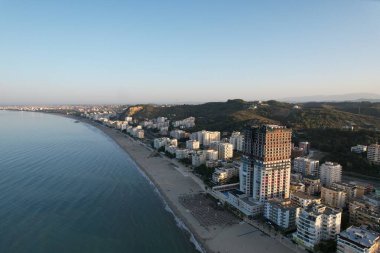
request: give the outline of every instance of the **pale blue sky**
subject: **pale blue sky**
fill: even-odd
[[[380,1],[372,0],[233,0],[184,0],[170,1],[150,0],[123,1],[109,0],[59,0],[0,0],[0,104],[87,103],[191,102],[224,100],[230,98],[241,98],[249,100],[313,95],[361,92],[380,93]]]

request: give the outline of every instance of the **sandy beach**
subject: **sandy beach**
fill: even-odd
[[[186,196],[192,196],[206,192],[202,181],[190,172],[189,169],[176,161],[159,155],[153,150],[142,143],[129,137],[117,130],[109,128],[89,120],[74,118],[99,129],[113,140],[128,154],[145,174],[155,185],[170,208],[174,213],[186,226],[201,245],[204,252],[211,253],[219,253],[274,252],[290,253],[293,252],[305,252],[291,243],[288,239],[283,239],[281,236],[274,238],[263,232],[257,228],[235,218],[230,218],[229,213],[225,214],[226,211],[215,213],[215,217],[208,217],[202,214],[202,210],[195,217],[193,211],[185,208],[181,200]],[[219,219],[227,219],[226,224],[222,220],[219,224],[214,222]]]

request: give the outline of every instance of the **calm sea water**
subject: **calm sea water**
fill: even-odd
[[[110,139],[99,130],[83,123],[74,123],[74,120],[52,115],[37,113],[0,111],[0,253],[7,253],[93,253],[100,252],[109,253],[130,252],[134,253],[155,252],[196,253],[194,247],[189,240],[189,235],[180,230],[149,182],[143,177],[127,155]]]

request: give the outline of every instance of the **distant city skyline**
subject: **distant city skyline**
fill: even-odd
[[[314,1],[292,0],[244,1],[102,1],[0,1],[0,104],[31,104],[150,103],[198,103],[208,101],[222,101],[235,98],[250,100],[278,99],[320,95],[326,96],[355,93],[378,94],[380,85],[380,2],[367,0],[322,0]]]

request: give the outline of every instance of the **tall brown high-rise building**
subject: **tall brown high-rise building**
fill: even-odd
[[[260,202],[264,202],[268,199],[275,198],[289,198],[291,161],[291,139],[292,131],[284,126],[272,125],[264,125],[259,127],[250,127],[245,130],[245,135],[244,154],[242,160],[242,166],[240,174],[240,178],[241,190],[246,192],[254,200]]]

